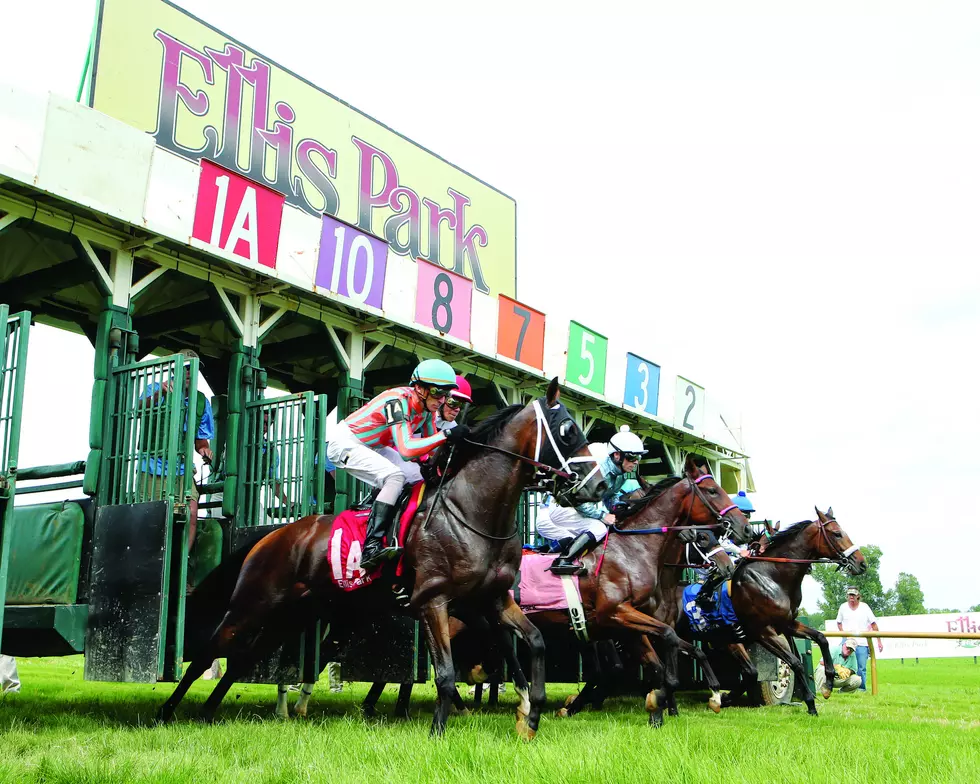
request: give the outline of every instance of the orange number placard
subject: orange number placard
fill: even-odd
[[[513,359],[530,366],[543,370],[545,314],[506,296],[500,294],[498,320],[497,351],[499,355]]]

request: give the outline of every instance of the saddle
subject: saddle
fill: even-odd
[[[336,586],[345,591],[353,591],[371,584],[382,574],[386,564],[381,564],[368,573],[360,568],[360,559],[366,535],[367,521],[370,511],[370,503],[360,505],[339,514],[332,522],[327,556],[330,560],[332,580]],[[405,487],[398,501],[396,518],[398,522],[397,541],[401,543],[405,540],[409,526],[424,496],[425,482]],[[404,569],[403,558],[398,558],[395,570],[396,577],[400,577]]]

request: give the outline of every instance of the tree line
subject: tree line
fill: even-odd
[[[857,577],[839,570],[834,565],[814,565],[812,575],[821,587],[823,593],[815,613],[802,609],[800,613],[809,617],[811,627],[822,628],[824,621],[836,619],[839,607],[846,602],[846,590],[850,585],[860,589],[862,600],[879,616],[962,612],[957,608],[937,608],[925,606],[925,598],[918,579],[910,572],[900,572],[894,586],[887,589],[883,587],[880,575],[882,549],[874,544],[860,547],[868,566],[867,572]],[[980,603],[965,610],[969,612],[980,612]]]

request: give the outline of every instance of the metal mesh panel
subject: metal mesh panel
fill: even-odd
[[[188,497],[193,466],[187,455],[193,455],[194,436],[197,430],[197,387],[198,359],[185,361],[180,354],[169,357],[121,366],[113,370],[110,379],[110,399],[104,439],[104,462],[102,494],[103,503],[110,505],[140,503],[167,499],[183,501]]]
[[[4,340],[3,353],[0,357],[0,419],[0,490],[7,483],[6,474],[17,467],[27,352],[27,342],[30,323],[30,313],[24,312],[9,317],[7,305],[0,305],[0,323],[4,328]]]
[[[241,471],[238,525],[248,527],[293,521],[311,513],[316,503],[322,503],[322,482],[315,482],[314,467],[318,450],[315,443],[317,412],[316,400],[312,391],[298,394],[247,403],[245,414],[245,430]],[[316,497],[317,488],[321,496]]]

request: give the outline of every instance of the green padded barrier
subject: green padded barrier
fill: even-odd
[[[83,481],[83,492],[87,495],[94,495],[98,492],[99,475],[103,452],[102,449],[91,449],[88,456]]]
[[[84,528],[84,512],[76,502],[54,503],[15,507],[11,527],[7,535],[11,537],[6,604],[75,604],[77,597]]]
[[[103,414],[106,397],[106,387],[107,383],[105,379],[95,379],[93,382],[91,400],[90,415],[89,444],[91,448],[98,449],[102,447],[103,430],[104,426]]]
[[[223,544],[223,532],[219,521],[215,518],[202,518],[198,520],[194,547],[189,560],[188,567],[189,571],[188,582],[191,586],[196,587],[214,569],[221,563]]]

